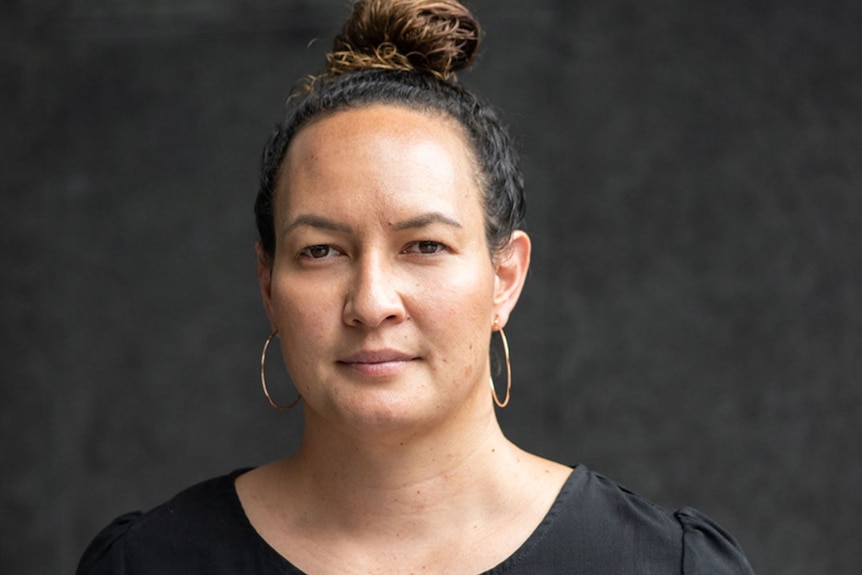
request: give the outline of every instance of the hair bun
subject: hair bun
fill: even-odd
[[[481,30],[478,22],[468,10],[456,0],[360,0],[354,5],[352,14],[345,23],[341,32],[335,39],[332,51],[327,56],[327,73],[334,76],[349,72],[372,68],[403,70],[430,73],[444,80],[454,81],[454,74],[470,65],[476,56],[480,40]]]

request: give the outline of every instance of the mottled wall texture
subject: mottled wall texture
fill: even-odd
[[[862,2],[849,1],[477,0],[472,3],[488,31],[479,64],[462,80],[502,108],[524,152],[535,260],[524,297],[508,329],[515,377],[512,404],[500,415],[508,435],[527,448],[568,463],[584,463],[668,507],[694,504],[738,536],[761,575],[849,574],[862,572],[862,423]],[[20,0],[3,4],[0,20],[0,168],[2,456],[0,530],[0,573],[11,574],[71,573],[85,544],[101,526],[123,511],[150,507],[199,479],[273,459],[296,446],[300,414],[274,412],[260,394],[257,373],[260,348],[268,332],[256,284],[252,212],[259,152],[294,80],[319,68],[325,48],[347,12],[347,0],[77,0]]]

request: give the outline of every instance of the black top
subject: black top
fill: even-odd
[[[507,559],[483,575],[538,575],[542,574],[615,575],[749,575],[754,573],[734,539],[704,515],[688,507],[671,513],[581,465],[575,468],[545,518],[522,546]],[[239,470],[227,475],[206,481],[184,491],[166,503],[146,513],[134,512],[118,517],[97,536],[84,553],[76,575],[304,575],[265,542],[252,527],[243,510],[234,487],[234,479],[245,470]]]

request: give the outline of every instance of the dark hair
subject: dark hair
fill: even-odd
[[[523,226],[525,210],[523,180],[512,140],[493,108],[459,85],[454,73],[469,65],[475,57],[481,34],[478,21],[456,0],[359,0],[327,58],[328,64],[326,72],[300,87],[291,99],[284,119],[274,130],[264,150],[260,183],[255,205],[256,222],[263,251],[271,257],[275,252],[273,206],[279,171],[288,147],[297,133],[308,124],[338,111],[376,104],[387,104],[449,116],[461,125],[475,154],[485,210],[486,239],[492,255],[504,248],[514,230]]]

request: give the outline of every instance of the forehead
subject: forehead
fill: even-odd
[[[336,112],[305,126],[295,137],[288,149],[280,172],[277,201],[281,209],[288,209],[298,201],[333,199],[348,201],[351,196],[370,188],[383,192],[399,192],[407,197],[411,194],[438,195],[448,190],[465,193],[478,198],[474,156],[461,127],[456,121],[441,113],[420,111],[391,105],[374,105],[366,107]],[[314,191],[312,198],[305,192]]]
[[[302,128],[293,139],[286,153],[285,164],[301,159],[306,162],[330,155],[355,155],[363,151],[368,155],[377,152],[391,156],[402,156],[407,147],[433,144],[439,147],[445,147],[456,156],[472,163],[473,153],[467,143],[464,131],[458,122],[444,113],[432,110],[421,111],[401,106],[385,104],[374,104],[368,106],[334,112],[312,122]],[[395,146],[395,150],[384,148],[387,143]]]

